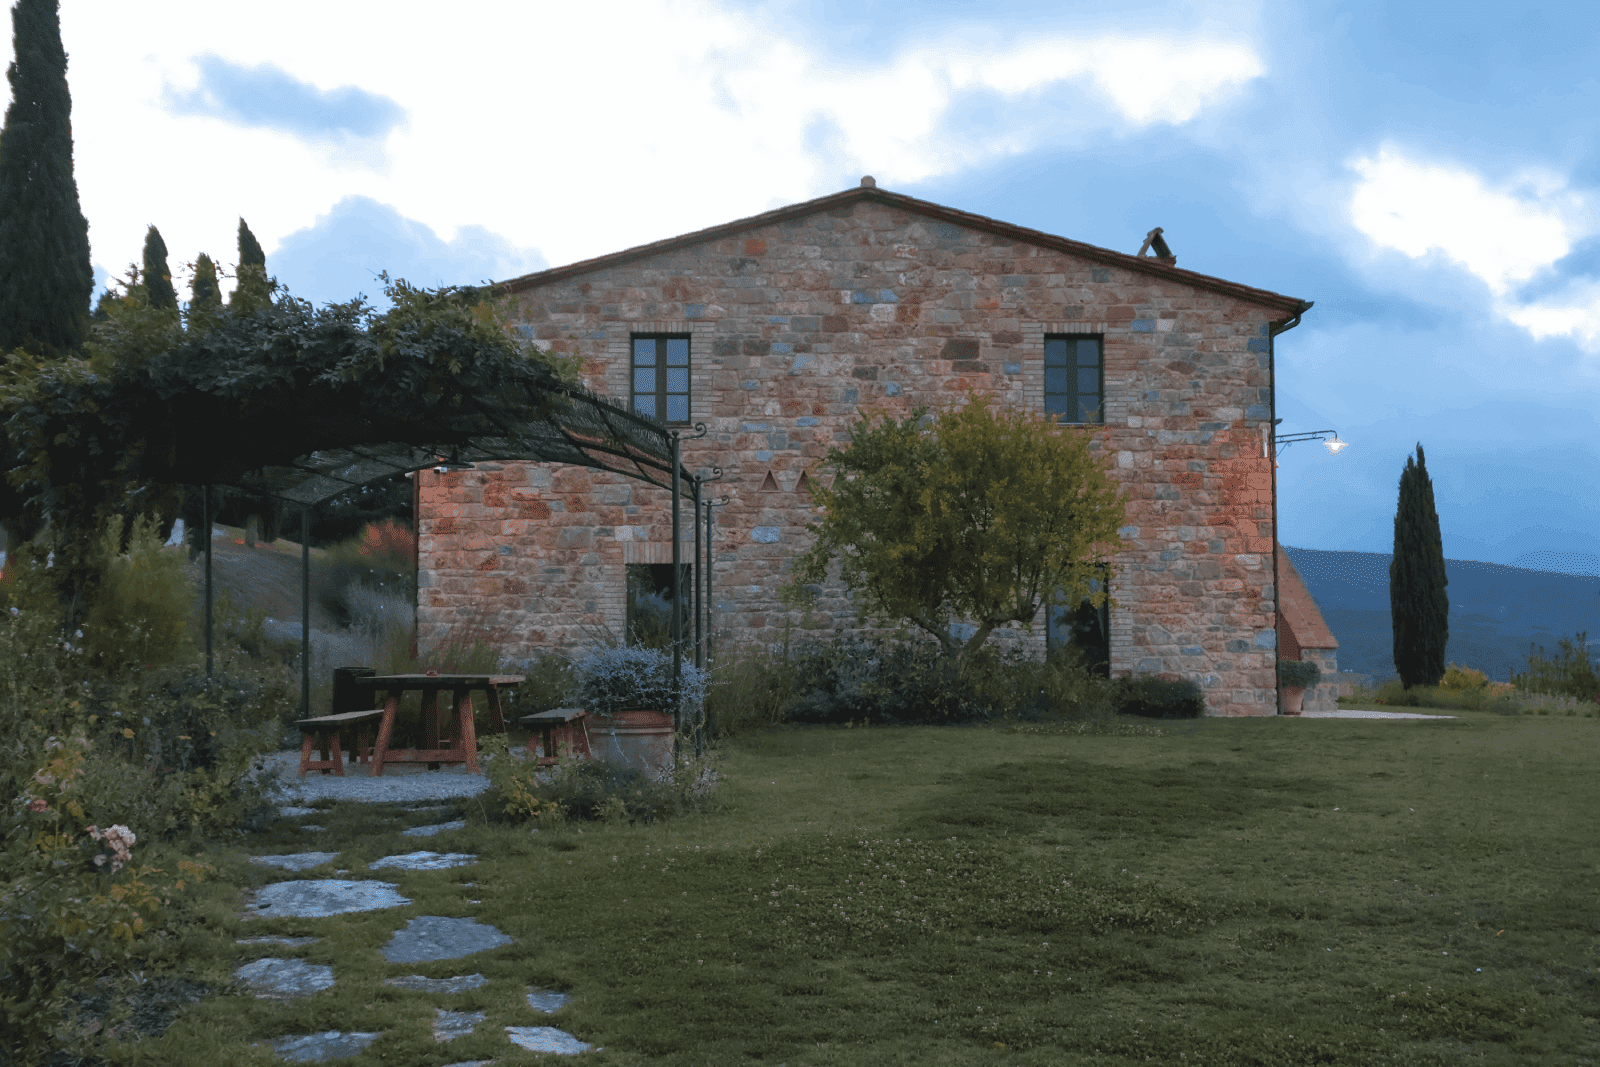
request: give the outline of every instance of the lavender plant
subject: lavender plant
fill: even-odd
[[[674,710],[672,683],[672,654],[661,650],[638,647],[612,647],[595,649],[578,662],[580,703],[586,710],[599,715],[610,715],[622,710],[645,708],[672,714]],[[698,718],[703,708],[709,679],[709,673],[685,661],[680,676],[680,721]]]

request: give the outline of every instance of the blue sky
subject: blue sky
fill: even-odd
[[[1427,450],[1447,557],[1600,574],[1600,83],[1595,72],[1600,10],[1593,4],[1272,3],[778,2],[459,3],[443,21],[435,4],[393,3],[377,21],[361,6],[281,0],[268,20],[235,5],[165,0],[134,6],[65,2],[62,19],[73,95],[77,175],[98,272],[108,277],[138,258],[146,224],[159,225],[177,267],[203,250],[231,265],[238,216],[247,218],[280,282],[317,303],[379,293],[379,270],[425,285],[509,278],[841,190],[872,173],[881,187],[1131,253],[1160,224],[1181,266],[1317,302],[1302,324],[1277,342],[1280,432],[1334,429],[1351,446],[1336,456],[1311,442],[1285,448],[1279,468],[1281,541],[1305,548],[1390,551],[1399,473],[1416,442]]]

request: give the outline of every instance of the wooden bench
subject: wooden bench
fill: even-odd
[[[369,763],[373,752],[372,737],[372,722],[384,716],[384,709],[351,711],[297,720],[303,731],[303,739],[299,769],[300,776],[304,777],[308,770],[316,769],[325,774],[331,771],[338,776],[344,776],[343,757],[340,744],[339,731],[350,726],[356,728],[356,743],[350,754],[350,762]],[[311,759],[314,746],[320,750],[321,760]]]
[[[575,754],[580,747],[582,758],[592,758],[585,720],[588,712],[578,708],[560,708],[519,717],[519,723],[540,734],[544,755],[536,758],[539,766],[550,766],[558,763],[556,733],[560,730],[569,752]],[[531,733],[526,746],[530,757],[535,756],[535,740]]]

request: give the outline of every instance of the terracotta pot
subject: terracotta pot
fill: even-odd
[[[672,716],[659,711],[646,709],[627,709],[593,719],[590,733],[597,746],[596,757],[616,765],[632,767],[653,778],[671,772],[673,756],[674,723]]]
[[[1301,716],[1304,691],[1303,687],[1284,686],[1281,690],[1281,710],[1284,715]]]

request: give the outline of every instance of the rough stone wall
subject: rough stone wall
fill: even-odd
[[[1336,649],[1304,649],[1299,658],[1317,663],[1322,672],[1322,679],[1316,686],[1305,689],[1302,705],[1302,711],[1338,711],[1337,699],[1341,688],[1336,658]]]
[[[1270,465],[1263,436],[1270,421],[1269,321],[1282,312],[1170,278],[1097,263],[1062,252],[867,201],[541,282],[535,277],[515,296],[522,329],[538,344],[580,357],[588,385],[627,402],[630,336],[643,333],[691,334],[691,419],[708,424],[708,436],[683,444],[687,467],[721,467],[714,580],[720,642],[776,644],[786,634],[851,625],[855,612],[837,584],[806,618],[784,610],[775,597],[788,560],[804,547],[812,514],[807,489],[829,447],[844,443],[864,409],[904,412],[986,390],[1004,404],[1042,408],[1044,335],[1085,332],[1104,335],[1105,425],[1087,430],[1126,500],[1127,520],[1113,569],[1112,674],[1175,673],[1200,682],[1212,714],[1272,714],[1276,709]],[[579,645],[595,630],[623,631],[625,563],[670,561],[670,517],[666,491],[599,472],[508,463],[462,473],[421,475],[419,638],[429,645],[468,621],[496,630],[521,650]],[[1043,646],[1042,616],[1029,640]]]

